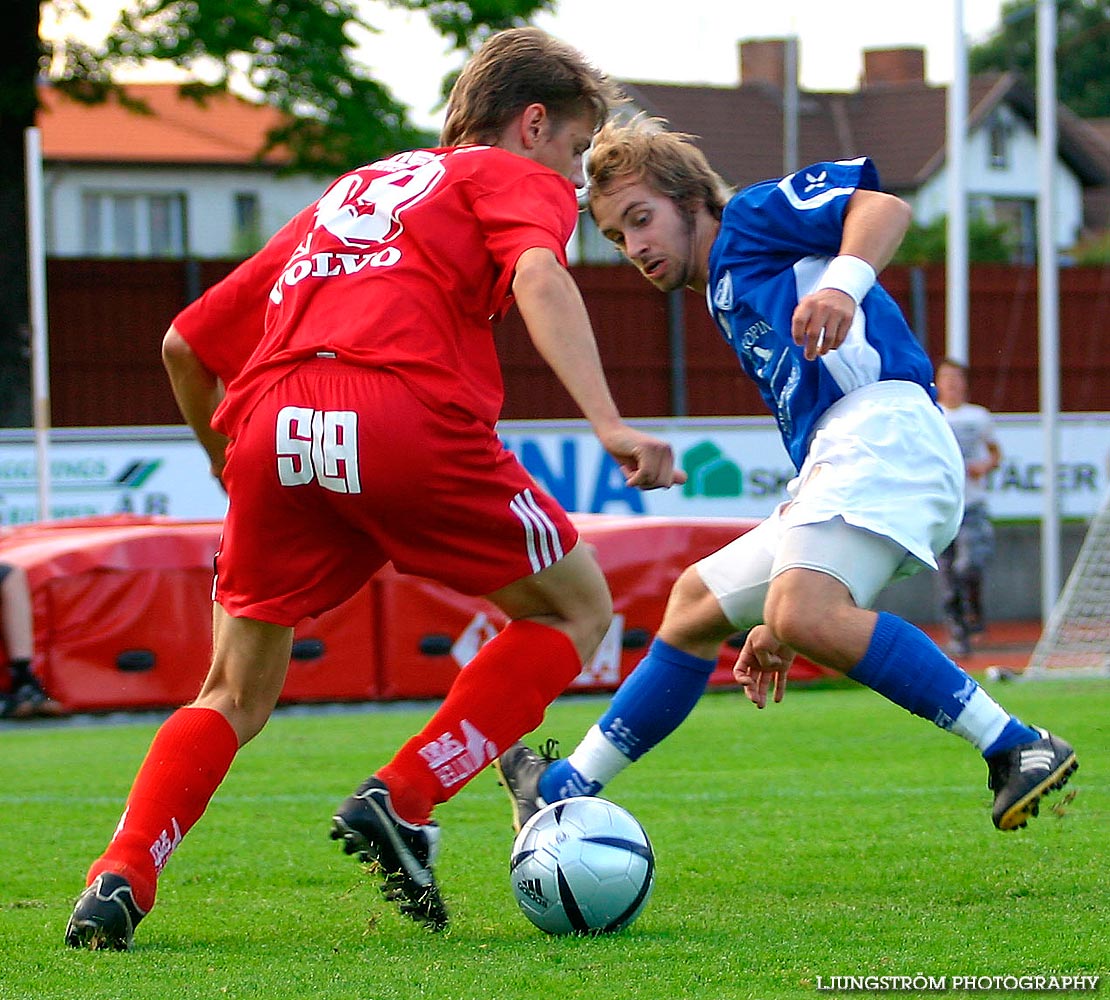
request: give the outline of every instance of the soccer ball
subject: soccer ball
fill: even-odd
[[[655,864],[652,846],[641,824],[624,808],[599,797],[575,797],[548,805],[527,820],[514,842],[510,860],[511,889],[521,910],[532,923],[549,934],[597,934],[617,931],[631,924],[643,910],[653,889]]]

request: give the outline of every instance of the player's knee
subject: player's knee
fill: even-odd
[[[265,726],[272,714],[272,708],[256,708],[252,711],[239,713],[233,726],[239,738],[240,747],[244,745],[260,733]]]
[[[690,566],[683,570],[672,587],[667,603],[664,618],[669,619],[690,618],[692,610],[708,597],[713,598],[695,567]]]
[[[707,657],[714,655],[716,648],[736,630],[726,617],[716,597],[709,591],[697,570],[692,565],[682,572],[672,588],[658,634],[669,644],[695,655]]]
[[[776,590],[772,588],[765,605],[765,623],[777,639],[796,650],[810,650],[822,647],[824,640],[822,633],[828,620],[826,616],[801,594],[788,590]]]
[[[582,599],[563,609],[561,628],[573,642],[581,658],[585,662],[593,656],[606,634],[612,621],[613,609],[612,599],[607,585],[602,577],[599,586],[592,587],[587,594],[581,595]]]
[[[572,622],[573,630],[572,638],[581,653],[583,660],[589,659],[594,654],[604,638],[612,622],[613,608],[611,595],[606,585],[596,596],[594,601],[580,609]]]
[[[205,708],[221,713],[236,734],[241,748],[261,732],[272,713],[273,705],[269,703],[254,703],[225,690],[208,688],[200,693],[196,699],[189,705],[193,708]]]

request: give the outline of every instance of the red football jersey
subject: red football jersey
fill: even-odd
[[[491,326],[511,304],[511,283],[517,258],[530,247],[549,248],[565,266],[565,246],[573,231],[577,210],[572,184],[558,173],[528,159],[494,147],[466,146],[405,152],[352,171],[336,180],[318,201],[301,212],[251,258],[176,317],[175,325],[204,362],[229,383],[226,397],[213,419],[214,426],[228,435],[289,363],[327,351],[350,363],[395,371],[429,406],[457,406],[492,426],[500,413],[504,392]]]
[[[273,279],[273,263],[262,252],[245,260],[223,281],[186,307],[172,322],[205,367],[217,375],[227,387],[241,371],[261,340],[264,329],[264,313],[269,286]],[[287,223],[271,240],[280,244],[287,232],[300,224],[300,214]]]

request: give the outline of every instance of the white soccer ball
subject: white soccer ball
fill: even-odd
[[[617,931],[630,925],[642,912],[653,890],[655,865],[653,849],[642,825],[626,810],[602,797],[577,797],[550,804],[535,814],[522,828],[513,845],[510,861],[510,886],[520,908],[532,923],[549,934],[597,934]]]

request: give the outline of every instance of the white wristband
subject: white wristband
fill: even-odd
[[[858,306],[876,282],[876,272],[869,263],[858,257],[850,255],[839,255],[830,261],[818,283],[815,290],[827,288],[836,289],[849,294]]]

